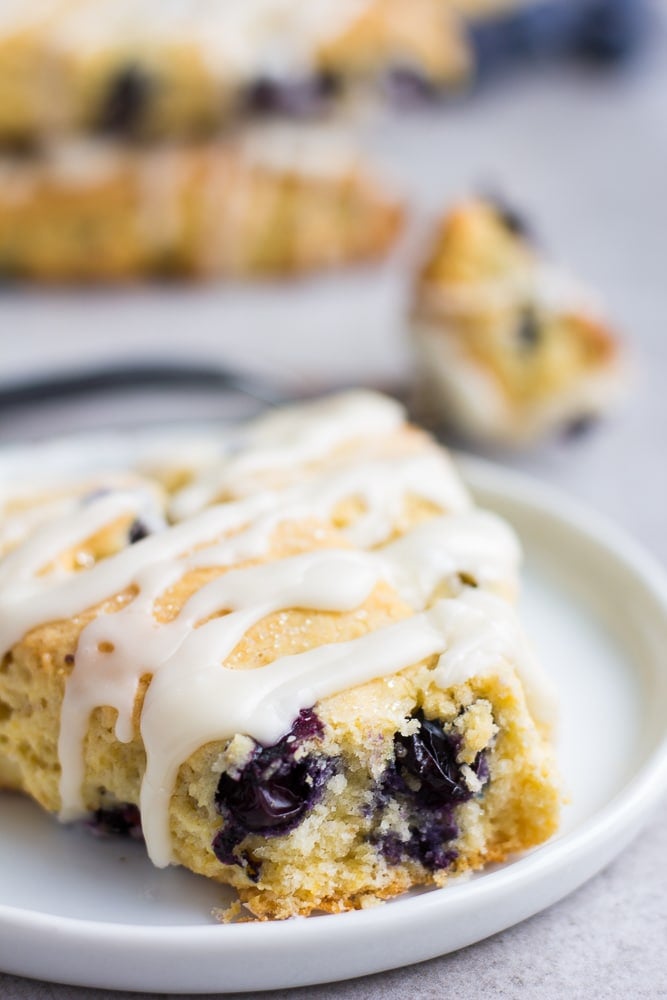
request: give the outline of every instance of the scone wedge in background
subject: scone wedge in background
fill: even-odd
[[[125,281],[150,277],[241,278],[294,275],[371,260],[386,255],[401,231],[403,212],[396,196],[352,148],[336,134],[268,127],[231,141],[190,146],[134,147],[94,141],[57,144],[34,158],[0,157],[0,274],[6,279],[68,283]]]
[[[438,226],[429,252],[416,281],[410,321],[410,330],[416,369],[415,404],[420,414],[430,421],[446,424],[471,440],[520,447],[534,443],[544,436],[573,428],[610,410],[622,394],[626,380],[626,364],[621,347],[593,296],[567,273],[553,266],[537,248],[521,217],[502,203],[486,199],[473,199],[456,204]]]
[[[400,0],[202,0],[194,4],[166,4],[148,0],[34,0],[31,4],[10,0],[0,14],[0,143],[34,145],[55,135],[105,133],[132,138],[202,137],[218,133],[221,127],[257,114],[278,113],[296,116],[319,114],[362,92],[382,90],[388,80],[408,75],[433,91],[459,85],[469,72],[469,50],[463,26],[447,0],[412,0],[408,7]]]
[[[0,682],[0,756],[2,777],[65,821],[84,819],[108,830],[143,833],[149,855],[158,867],[176,863],[235,888],[250,915],[265,919],[366,907],[417,885],[443,885],[451,878],[544,842],[557,828],[561,798],[551,742],[553,697],[513,611],[520,550],[511,529],[498,518],[473,506],[446,453],[422,432],[406,424],[398,404],[374,394],[357,392],[271,413],[222,439],[219,456],[194,473],[179,456],[154,479],[124,445],[117,461],[96,469],[90,451],[79,474],[64,475],[45,447],[35,452],[40,484],[17,481],[3,500],[4,556],[0,564],[0,641],[4,656]],[[182,485],[170,494],[162,484],[178,479]]]
[[[145,0],[4,0],[0,13],[0,145],[34,146],[57,135],[105,133],[132,139],[206,137],[234,123],[265,114],[315,117],[389,95],[390,100],[448,94],[505,65],[575,52],[613,63],[634,51],[646,34],[646,0],[219,0],[175,4]]]

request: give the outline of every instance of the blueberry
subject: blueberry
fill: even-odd
[[[133,521],[128,530],[128,541],[130,545],[134,544],[142,540],[150,535],[150,531],[143,521],[137,518]]]
[[[152,80],[140,66],[128,65],[120,70],[112,79],[98,116],[98,127],[105,132],[128,134],[137,130],[140,126],[146,110],[152,88]]]
[[[304,710],[296,720],[290,732],[277,743],[268,747],[256,747],[250,759],[237,777],[226,774],[221,775],[215,797],[216,808],[225,818],[225,824],[214,840],[213,848],[218,859],[227,864],[245,864],[248,860],[237,857],[235,849],[248,833],[261,832],[266,836],[277,836],[288,832],[294,828],[321,797],[325,786],[337,769],[337,761],[315,753],[297,758],[296,751],[304,741],[322,737],[321,722],[312,710]]]
[[[541,340],[542,332],[540,321],[534,309],[527,307],[522,310],[519,320],[516,333],[517,341],[520,350],[527,353],[535,350],[538,346]]]
[[[481,783],[483,785],[487,783],[490,777],[490,770],[486,753],[482,752],[477,757],[473,765],[473,769],[477,777]]]
[[[486,192],[481,195],[492,207],[505,229],[510,233],[520,239],[533,242],[533,235],[532,228],[524,215],[501,195],[495,192],[491,193]]]
[[[246,94],[246,103],[249,110],[261,113],[267,113],[276,111],[279,104],[279,88],[276,82],[268,78],[260,77],[251,83],[248,88]]]
[[[317,91],[320,98],[331,100],[340,95],[343,87],[343,83],[340,75],[331,70],[322,70],[317,75]]]
[[[306,709],[301,711],[286,738],[288,743],[293,746],[300,741],[312,740],[321,738],[323,734],[323,726],[317,714],[311,709]]]
[[[387,863],[396,865],[408,859],[417,861],[430,870],[442,870],[451,866],[458,856],[458,852],[445,846],[447,841],[457,838],[459,830],[455,825],[449,825],[444,828],[436,824],[429,824],[423,827],[411,829],[411,835],[408,841],[403,841],[393,834],[386,835],[377,843]]]
[[[85,824],[95,835],[103,837],[108,836],[122,836],[134,839],[143,839],[140,813],[137,806],[130,804],[125,804],[109,809],[102,808],[95,811],[92,818]]]
[[[328,70],[300,79],[284,80],[266,76],[259,77],[247,88],[245,100],[248,110],[261,114],[282,113],[298,117],[311,115],[321,111],[323,107],[338,95],[341,87],[341,81],[338,75]]]
[[[437,96],[437,90],[432,81],[427,78],[420,70],[411,66],[395,66],[387,74],[385,84],[388,99],[393,103],[401,107],[407,107],[417,104],[422,104],[434,101]]]
[[[394,741],[394,763],[387,768],[376,796],[376,811],[380,812],[391,802],[400,804],[408,826],[409,836],[402,840],[394,834],[383,835],[374,841],[389,864],[397,864],[405,860],[414,860],[433,871],[450,867],[458,853],[449,846],[459,833],[454,811],[458,805],[472,798],[472,794],[464,780],[461,767],[457,760],[461,744],[460,735],[446,732],[439,722],[426,719],[419,711],[415,716],[420,722],[419,730],[409,736],[397,735]],[[473,763],[472,768],[483,785],[489,778],[487,758],[482,751]]]
[[[468,800],[471,795],[466,785],[462,782],[460,768],[456,758],[460,748],[460,737],[446,734],[440,724],[434,721],[428,720],[421,716],[421,725],[419,730],[410,736],[406,737],[399,734],[395,740],[395,753],[398,771],[419,780],[421,786],[418,793],[419,801],[424,804],[441,805]]]
[[[311,790],[308,784],[309,771],[306,762],[296,763],[289,757],[276,752],[276,747],[258,753],[245,768],[239,779],[234,779],[227,775],[222,776],[218,785],[216,800],[218,805],[224,804],[238,822],[249,831],[255,832],[266,829],[281,829],[299,819],[307,807]]]
[[[582,414],[569,422],[563,430],[563,436],[568,440],[582,437],[588,434],[597,424],[599,420],[598,416],[594,414]]]

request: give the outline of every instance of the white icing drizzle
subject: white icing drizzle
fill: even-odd
[[[96,0],[75,5],[69,16],[60,19],[52,34],[54,45],[66,51],[90,54],[98,49],[121,46],[141,52],[154,52],[156,46],[194,46],[215,78],[240,84],[264,76],[299,78],[315,68],[320,45],[338,37],[369,5],[372,0],[217,0],[117,0]]]
[[[66,496],[35,505],[13,514],[5,515],[0,523],[0,554],[24,540],[40,526],[52,521],[56,518],[72,511],[77,505],[77,499],[70,496]]]
[[[392,527],[392,518],[400,513],[406,492],[424,495],[443,510],[463,510],[470,504],[444,453],[430,450],[397,460],[344,466],[330,476],[306,481],[279,494],[266,492],[204,510],[187,521],[164,530],[94,566],[86,572],[54,581],[53,576],[31,577],[37,559],[42,566],[49,561],[36,537],[13,551],[0,566],[0,649],[7,649],[39,623],[71,617],[121,591],[139,585],[138,575],[153,565],[181,558],[183,554],[197,548],[188,558],[187,567],[225,565],[262,555],[276,526],[285,521],[306,518],[326,519],[338,502],[348,496],[359,495],[367,507],[366,513],[347,530],[353,543],[367,547],[384,542]],[[48,526],[50,550],[61,551],[86,539],[92,532],[77,512]],[[109,521],[124,513],[124,493],[104,496]],[[240,533],[219,544],[204,544],[235,530]],[[16,573],[24,582],[20,590],[10,581]],[[4,569],[11,558],[13,570]]]
[[[335,180],[353,173],[360,168],[359,154],[345,133],[331,126],[316,126],[311,123],[306,127],[293,124],[271,122],[251,126],[244,131],[239,144],[240,153],[247,165],[281,173],[290,172],[317,178]]]
[[[79,509],[83,502],[113,492],[130,492],[146,494],[144,515],[154,528],[165,526],[161,511],[162,503],[162,492],[152,480],[145,479],[131,473],[125,472],[121,474],[110,474],[66,483],[61,479],[42,480],[39,485],[35,482],[27,483],[14,482],[0,485],[0,555],[24,540],[38,528]],[[38,462],[42,454],[41,449],[34,457]],[[154,499],[151,505],[148,500],[148,494]]]
[[[473,509],[472,511],[436,518],[419,525],[380,551],[380,556],[385,562],[387,579],[413,608],[422,609],[426,606],[439,584],[462,574],[469,576],[481,587],[506,586],[511,590],[515,588],[521,554],[516,535],[502,519],[488,512]]]
[[[498,278],[463,282],[451,282],[447,284],[426,283],[420,292],[419,314],[457,317],[487,311],[501,310],[531,303],[550,312],[579,312],[594,318],[600,318],[602,310],[600,301],[587,287],[566,270],[545,262],[535,262],[524,271],[508,274]]]
[[[56,14],[63,9],[63,0],[32,0],[28,3],[24,0],[3,0],[0,4],[0,31],[4,36],[24,31],[32,30],[47,23]]]
[[[36,575],[59,555],[97,533],[123,515],[141,515],[151,520],[157,520],[152,494],[138,490],[124,492],[120,491],[97,497],[78,507],[75,511],[41,527],[19,547],[8,554],[0,564],[0,596],[4,591],[9,591],[14,602],[30,595],[35,585],[41,583]],[[52,587],[54,578],[63,577],[69,581],[71,577],[64,571],[57,569],[48,575],[47,587]]]
[[[484,676],[496,669],[500,660],[512,664],[520,678],[529,707],[534,719],[549,731],[556,725],[556,697],[555,686],[540,666],[513,607],[505,601],[493,594],[479,589],[471,589],[463,592],[458,599],[440,601],[438,606],[446,617],[446,626],[449,637],[447,655],[440,659],[436,673],[437,682],[443,688],[464,682],[474,676]]]
[[[176,496],[171,507],[171,514],[178,519],[188,516],[210,503],[226,491],[237,497],[257,490],[260,478],[268,473],[297,467],[332,452],[338,447],[357,438],[389,434],[400,427],[404,419],[404,409],[394,401],[371,392],[359,390],[296,406],[284,407],[248,424],[246,432],[237,444],[238,453],[227,458],[218,467],[206,472]]]
[[[356,393],[276,413],[250,424],[215,476],[206,476],[178,497],[180,513],[200,512],[166,529],[154,509],[155,498],[141,489],[117,491],[57,515],[0,561],[0,649],[7,649],[37,624],[67,618],[122,595],[83,629],[65,691],[59,739],[62,817],[70,820],[82,811],[83,745],[92,710],[106,705],[117,711],[115,734],[121,743],[134,739],[133,712],[142,677],[151,677],[139,725],[148,763],[141,790],[142,819],[149,855],[158,866],[170,863],[169,804],[180,765],[200,746],[241,733],[272,744],[289,729],[300,710],[325,697],[439,655],[434,677],[443,687],[511,664],[519,670],[537,716],[546,719],[550,702],[510,606],[481,590],[442,600],[423,612],[439,584],[460,573],[471,575],[481,587],[514,582],[520,552],[511,530],[496,517],[473,509],[445,454],[429,446],[397,457],[368,457],[368,448],[329,462],[323,470],[281,490],[261,490],[263,476],[327,458],[344,444],[390,435],[400,428],[404,416],[396,403],[368,393]],[[250,629],[269,615],[294,608],[349,613],[361,607],[381,580],[389,582],[417,614],[358,639],[327,645],[253,669],[231,669],[224,664]],[[410,494],[430,500],[443,513],[373,552],[328,548],[238,569],[237,563],[266,555],[276,527],[285,521],[328,520],[341,499],[360,497],[364,512],[346,531],[352,543],[368,550],[387,542]],[[150,517],[156,533],[83,572],[67,576],[57,569],[57,556],[123,515]],[[155,604],[192,569],[232,567],[197,590],[169,622],[157,621]],[[211,497],[228,490],[247,495],[230,503],[204,508]]]
[[[75,449],[71,437],[51,439],[47,442],[35,442],[3,446],[0,456],[0,505],[48,492],[70,492],[97,487],[124,485],[128,468],[140,474],[155,476],[185,471],[197,473],[217,462],[232,445],[235,436],[233,429],[216,427],[213,434],[210,429],[186,430],[181,426],[170,428],[136,430],[131,437],[122,433],[94,433],[77,435]],[[121,482],[114,478],[116,472],[122,475]]]

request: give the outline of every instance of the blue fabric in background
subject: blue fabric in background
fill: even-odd
[[[604,63],[626,59],[634,53],[646,37],[650,19],[647,0],[536,0],[520,9],[471,22],[469,32],[476,58],[478,77],[482,80],[517,61],[567,55],[574,55]]]

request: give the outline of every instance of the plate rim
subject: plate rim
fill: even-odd
[[[271,981],[271,986],[250,977],[247,984],[193,984],[185,988],[197,993],[244,991],[332,982],[411,964],[455,950],[511,926],[565,897],[602,869],[638,834],[667,789],[667,724],[664,731],[619,791],[592,815],[576,827],[504,866],[472,880],[398,899],[371,909],[294,920],[225,925],[223,940],[220,925],[155,924],[89,920],[0,903],[0,952],[10,930],[19,935],[29,930],[36,937],[56,936],[61,946],[76,944],[124,953],[126,961],[149,950],[155,957],[177,943],[204,954],[215,944],[214,966],[224,972],[224,961],[232,951],[241,958],[247,950],[265,949],[276,952],[293,937],[295,922],[299,927],[303,947],[323,941],[331,948],[354,938],[374,937],[395,921],[396,906],[413,928],[426,921],[443,906],[463,914],[503,896],[508,884],[525,899],[508,921],[495,924],[493,930],[449,947],[424,947],[407,961],[369,959],[365,968],[336,976],[307,973]],[[639,576],[662,610],[667,628],[667,573],[660,563],[621,526],[563,491],[532,476],[477,457],[455,454],[455,462],[472,491],[503,496],[511,503],[554,519],[567,530],[574,530],[616,559],[623,569]],[[155,989],[164,992],[182,992],[184,980],[170,984],[145,973],[123,978],[88,975],[51,979],[76,985],[132,990]],[[573,872],[534,906],[529,902],[530,888],[560,873],[570,860]],[[25,965],[1,957],[2,969],[10,973],[31,976]],[[41,966],[38,975],[50,978]]]

